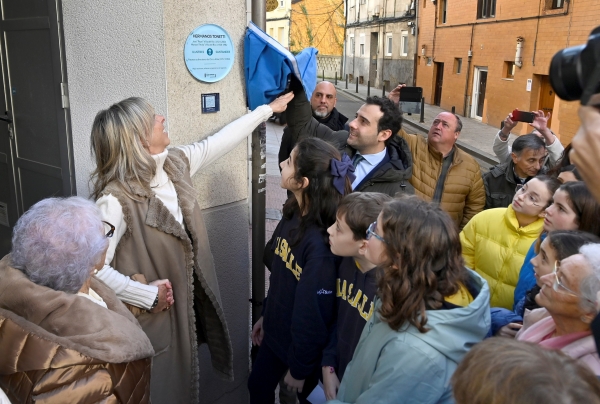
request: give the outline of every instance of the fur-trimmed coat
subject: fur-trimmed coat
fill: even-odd
[[[130,276],[140,273],[148,279],[169,279],[172,285],[175,303],[171,310],[153,314],[145,313],[137,318],[152,343],[156,353],[153,362],[151,394],[153,403],[195,403],[199,401],[199,379],[198,344],[208,343],[214,370],[227,379],[233,379],[233,353],[221,301],[213,259],[208,242],[208,237],[201,211],[195,198],[195,193],[190,176],[189,162],[181,149],[171,148],[162,167],[175,188],[185,227],[181,225],[149,187],[145,188],[133,182],[129,183],[130,190],[140,201],[128,197],[116,183],[109,184],[102,194],[116,197],[122,208],[127,228],[116,249],[112,264],[113,268],[125,275]]]
[[[151,359],[154,352],[149,340],[134,317],[119,300],[111,289],[97,279],[91,278],[91,288],[102,297],[108,308],[103,307],[81,296],[57,291],[31,282],[24,273],[11,267],[9,254],[0,261],[0,388],[5,391],[12,403],[30,403],[37,402],[50,403],[149,403]]]

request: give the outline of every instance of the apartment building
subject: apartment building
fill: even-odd
[[[498,127],[509,112],[516,108],[523,110],[543,110],[552,114],[550,126],[565,145],[570,142],[579,125],[577,113],[578,102],[563,102],[554,93],[549,81],[549,69],[552,56],[561,49],[585,43],[591,31],[600,22],[600,2],[593,0],[541,0],[537,1],[505,0],[501,2],[494,0],[419,0],[418,9],[419,19],[418,23],[416,83],[423,88],[423,94],[427,102],[448,109],[455,107],[458,113]],[[520,124],[513,132],[521,134],[529,132],[531,128],[525,124]]]
[[[417,29],[416,25],[418,9],[416,0],[346,0],[347,12],[346,37],[344,57],[344,73],[348,75],[349,81],[357,79],[360,84],[369,84],[380,89],[384,85],[388,91],[400,83],[413,84],[416,49],[416,41]]]

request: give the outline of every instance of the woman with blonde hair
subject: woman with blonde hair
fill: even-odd
[[[91,143],[97,166],[92,175],[93,195],[104,219],[114,225],[114,235],[109,246],[104,267],[97,276],[111,287],[123,301],[150,311],[139,315],[138,320],[151,341],[155,351],[152,372],[151,398],[154,403],[193,403],[199,400],[198,344],[208,343],[214,370],[225,379],[233,379],[233,355],[206,229],[200,208],[197,203],[191,177],[234,148],[273,113],[284,111],[293,94],[287,94],[234,121],[215,134],[190,145],[167,148],[170,143],[163,116],[156,113],[148,102],[140,98],[126,99],[97,114],[92,127]],[[153,285],[144,285],[144,280],[155,281]]]

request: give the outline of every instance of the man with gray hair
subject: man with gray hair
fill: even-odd
[[[494,167],[488,172],[483,175],[483,179],[486,193],[486,198],[485,209],[504,207],[508,207],[512,201],[517,189],[521,187],[530,179],[541,173],[546,171],[544,165],[546,158],[546,150],[544,141],[535,134],[531,133],[526,135],[521,136],[514,141],[509,161],[505,162]]]
[[[547,126],[551,114],[546,115],[541,111],[533,111],[534,119],[530,125],[534,130],[530,133],[534,133],[544,141],[547,152],[548,162],[550,166],[554,166],[562,156],[564,149],[561,143],[552,131]],[[494,139],[493,146],[493,151],[501,163],[507,162],[510,158],[511,148],[508,144],[508,139],[512,129],[520,122],[513,120],[512,111],[503,122],[502,128],[497,134]]]
[[[582,296],[581,300],[583,305],[588,307],[589,311],[594,311],[600,313],[600,244],[588,244],[581,247],[579,251],[592,269],[592,275],[589,276],[583,279],[580,286],[580,291]],[[600,349],[600,314],[597,313],[590,326],[593,334],[597,350]]]

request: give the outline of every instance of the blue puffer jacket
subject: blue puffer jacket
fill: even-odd
[[[531,260],[536,256],[535,247],[537,240],[532,243],[532,244],[526,255],[519,274],[519,278],[515,290],[514,295],[513,310],[516,310],[517,303],[524,298],[526,293],[533,287],[536,285],[536,280]],[[540,235],[542,241],[545,239],[547,234],[545,232]]]
[[[490,327],[490,297],[488,283],[480,276],[471,270],[473,283],[479,291],[473,302],[467,306],[444,310],[427,310],[429,332],[421,333],[412,325],[406,325],[399,331],[394,330],[376,314],[366,324],[352,360],[347,368],[339,389],[337,399],[329,402],[338,404],[347,403],[365,404],[408,403],[422,404],[435,403],[453,403],[450,379],[458,364],[474,344],[480,342],[486,335]],[[377,300],[375,309],[379,309],[381,302]]]

